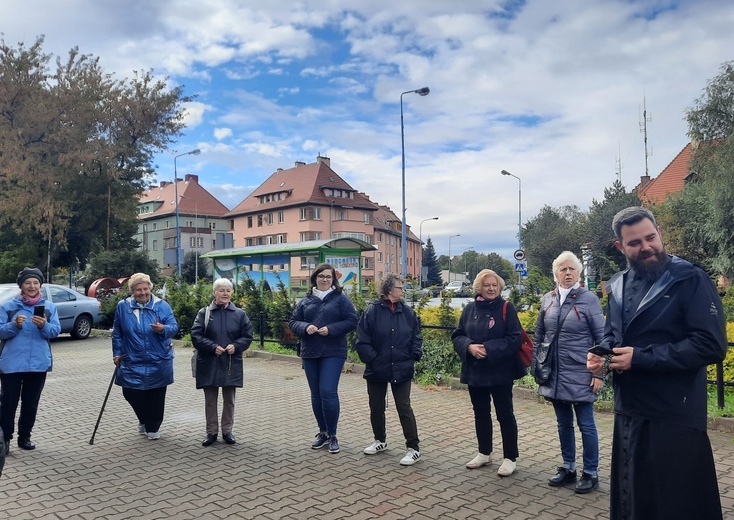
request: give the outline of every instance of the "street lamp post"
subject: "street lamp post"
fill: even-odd
[[[503,169],[500,174],[513,177],[517,179],[519,184],[518,191],[518,249],[522,249],[521,238],[521,208],[522,204],[521,189],[521,179],[517,176]],[[521,284],[521,274],[522,273],[518,272],[518,291]]]
[[[448,269],[448,280],[449,284],[452,280],[451,279],[451,240],[452,238],[462,236],[459,234],[458,234],[449,237],[448,259],[449,260]]]
[[[174,177],[175,199],[175,213],[176,235],[176,250],[177,272],[179,279],[181,276],[181,254],[180,231],[179,208],[178,186],[177,167],[177,158],[187,155],[198,155],[201,153],[199,148],[191,151],[180,154],[174,156]]]
[[[431,220],[438,220],[440,217],[431,217],[433,218],[422,219],[419,225],[419,240],[420,244],[419,244],[421,252],[421,258],[419,274],[419,287],[423,288],[422,287],[422,258],[423,254],[422,245],[423,245],[422,238],[422,223]]]
[[[401,122],[401,138],[402,160],[402,238],[401,242],[402,252],[402,275],[404,279],[407,275],[407,239],[406,216],[406,200],[405,177],[405,155],[404,132],[403,101],[403,95],[409,93],[415,93],[421,96],[425,96],[429,94],[430,90],[427,86],[419,89],[406,91],[401,93],[400,100]]]

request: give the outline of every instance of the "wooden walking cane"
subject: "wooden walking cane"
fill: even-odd
[[[93,433],[89,441],[90,446],[94,444],[94,439],[100,423],[102,415],[105,409],[106,404],[111,391],[112,386],[115,380],[119,367],[119,365],[116,365],[106,394],[97,420],[94,429]]]

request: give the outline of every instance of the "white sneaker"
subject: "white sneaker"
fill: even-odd
[[[378,453],[387,449],[387,443],[378,440],[374,440],[372,443],[363,450],[364,454],[371,455]]]
[[[147,434],[147,438],[150,440],[157,440],[161,438],[161,436],[160,432],[148,432]]]
[[[413,449],[409,448],[405,456],[400,460],[400,464],[405,466],[412,465],[419,460],[421,456],[420,452]]]
[[[483,466],[492,463],[492,453],[485,455],[479,452],[473,459],[466,463],[466,468],[471,469],[476,469]]]
[[[142,435],[146,435],[147,434],[146,429],[144,424],[139,424],[138,427],[138,433]]]
[[[509,459],[505,458],[502,464],[498,470],[497,474],[502,477],[506,477],[511,475],[515,472],[516,468],[516,462]]]

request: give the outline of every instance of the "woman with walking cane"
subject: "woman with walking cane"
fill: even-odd
[[[112,339],[113,361],[119,367],[115,383],[122,387],[122,393],[133,409],[138,419],[138,433],[145,435],[150,440],[156,440],[160,438],[159,428],[163,420],[167,385],[173,383],[173,353],[171,340],[178,332],[179,328],[169,304],[151,293],[152,285],[149,275],[142,273],[136,273],[131,276],[128,283],[132,296],[118,302],[115,312]]]
[[[45,280],[43,275],[39,269],[26,267],[17,275],[17,283],[21,290],[18,296],[3,304],[0,310],[0,400],[0,427],[3,433],[6,455],[9,450],[14,431],[15,415],[20,401],[21,408],[18,423],[18,446],[25,450],[33,450],[36,446],[30,439],[47,373],[52,370],[53,358],[49,340],[57,336],[61,329],[55,305],[42,297],[41,286]]]
[[[222,437],[227,444],[235,444],[236,440],[232,431],[234,419],[235,397],[236,387],[243,387],[243,352],[249,348],[252,341],[253,327],[246,313],[231,302],[233,285],[228,279],[220,278],[213,283],[214,299],[210,305],[199,310],[191,330],[192,342],[196,350],[196,364],[195,373],[197,389],[202,388],[205,396],[206,436],[201,445],[207,447],[215,442],[219,433],[218,408],[219,387],[222,389],[223,405],[221,420]]]

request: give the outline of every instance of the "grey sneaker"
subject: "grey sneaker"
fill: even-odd
[[[146,435],[147,434],[145,425],[141,423],[141,424],[138,425],[138,433],[142,435]]]
[[[382,441],[376,440],[375,439],[372,443],[363,450],[363,454],[372,455],[387,449],[387,443]]]
[[[160,432],[148,432],[147,434],[147,438],[150,440],[157,440],[161,438],[161,436]]]
[[[337,453],[340,451],[340,447],[337,439],[336,436],[331,436],[329,439],[329,444],[328,442],[329,449],[329,453]]]
[[[313,450],[314,449],[319,449],[324,447],[328,445],[329,438],[325,433],[321,432],[317,434],[315,439],[311,446]]]

